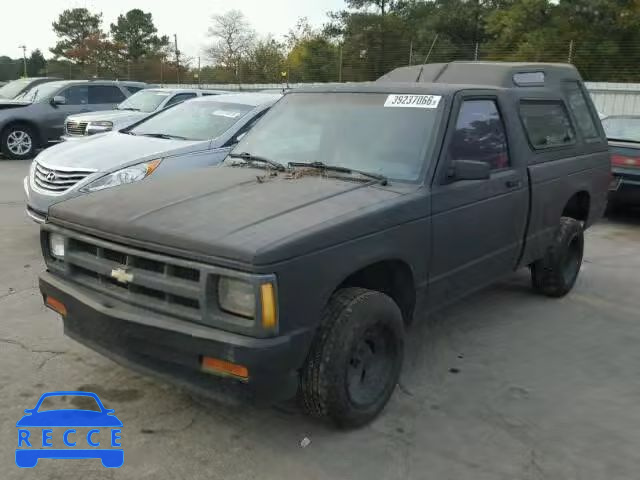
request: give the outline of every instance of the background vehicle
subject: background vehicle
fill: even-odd
[[[50,205],[80,195],[122,184],[141,180],[152,174],[159,176],[193,168],[214,165],[222,161],[241,135],[249,129],[281,96],[274,94],[243,93],[231,95],[207,96],[169,107],[123,130],[86,138],[83,142],[66,142],[41,152],[32,164],[29,176],[24,179],[24,186],[27,199],[27,214],[36,221],[43,221]]]
[[[620,116],[609,116],[601,121],[608,139],[611,155],[613,179],[609,196],[609,208],[614,209],[622,205],[636,206],[640,205],[640,116],[624,115]]]
[[[61,80],[60,78],[54,77],[31,77],[29,78],[24,78],[12,81],[7,83],[0,88],[0,99],[13,99],[25,92],[38,85],[52,81]]]
[[[515,269],[530,266],[533,288],[549,297],[564,297],[574,286],[581,266],[584,244],[583,230],[599,219],[605,207],[610,176],[608,145],[595,109],[574,66],[551,64],[463,62],[400,68],[375,83],[330,85],[296,89],[286,94],[238,144],[222,166],[89,195],[52,206],[43,230],[43,251],[48,271],[40,277],[40,289],[50,307],[62,311],[66,334],[115,359],[139,365],[166,378],[204,388],[282,399],[299,394],[307,413],[328,418],[344,428],[368,423],[383,409],[398,382],[404,351],[404,331],[414,320],[512,273]]]
[[[31,158],[35,153],[37,148],[46,146],[51,142],[58,142],[62,134],[66,117],[75,113],[112,109],[131,94],[131,89],[141,88],[141,82],[123,82],[100,80],[89,80],[87,81],[57,81],[44,83],[29,90],[13,100],[0,102],[0,150],[4,156],[15,159]]]
[[[72,115],[66,119],[64,140],[74,140],[95,134],[123,128],[143,119],[154,112],[183,101],[197,97],[223,94],[228,92],[217,90],[158,88],[157,88],[148,88],[133,95],[117,106],[115,110],[97,112]]]

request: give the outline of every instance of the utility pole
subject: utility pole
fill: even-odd
[[[412,39],[410,43],[409,56],[409,66],[413,65],[412,64],[413,56],[413,43]]]
[[[344,45],[340,44],[339,49],[339,76],[338,80],[341,84],[342,82],[342,78],[343,58],[343,46]]]
[[[27,72],[27,68],[26,49],[26,45],[20,45],[19,48],[23,50],[23,59],[24,71],[23,75],[25,78],[28,77]]]
[[[179,59],[180,53],[178,47],[178,45],[177,34],[174,34],[175,53],[176,57],[176,75],[177,83],[180,84],[180,63]]]
[[[199,55],[198,58],[198,71],[197,75],[198,79],[198,88],[201,88],[201,80],[200,76],[201,70],[201,60]]]
[[[569,46],[568,59],[568,63],[572,64],[574,49],[574,42],[573,38],[570,42]]]

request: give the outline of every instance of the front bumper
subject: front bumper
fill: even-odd
[[[298,370],[304,361],[311,341],[311,332],[306,331],[264,339],[235,334],[150,312],[89,290],[49,273],[40,276],[40,290],[44,297],[50,296],[62,302],[68,311],[63,319],[65,334],[94,350],[126,366],[223,401],[229,398],[269,403],[294,397],[298,387]],[[246,366],[249,372],[248,381],[220,377],[202,372],[199,366],[203,355]]]

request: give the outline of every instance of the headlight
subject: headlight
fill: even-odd
[[[81,189],[82,192],[89,193],[116,186],[129,183],[133,183],[141,180],[152,174],[160,164],[161,160],[157,159],[152,161],[130,166],[109,174],[97,179]]]
[[[255,308],[256,302],[254,285],[245,281],[229,277],[220,277],[218,281],[218,297],[219,307],[224,311],[249,318],[255,318]]]
[[[63,259],[65,254],[65,238],[61,235],[57,233],[51,233],[49,236],[49,249],[50,253],[54,258],[59,259]]]
[[[92,121],[88,123],[86,130],[87,135],[97,134],[98,133],[103,133],[112,130],[114,124],[110,121]]]

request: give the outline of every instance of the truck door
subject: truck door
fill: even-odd
[[[443,150],[432,185],[432,249],[429,270],[429,295],[431,307],[446,304],[473,290],[488,284],[514,269],[521,251],[528,211],[528,188],[525,169],[509,154],[516,149],[509,149],[506,124],[519,120],[505,117],[506,108],[502,108],[497,94],[492,91],[493,95],[459,94],[454,103]],[[455,178],[453,170],[458,160],[484,162],[490,167],[484,179],[467,180]]]

